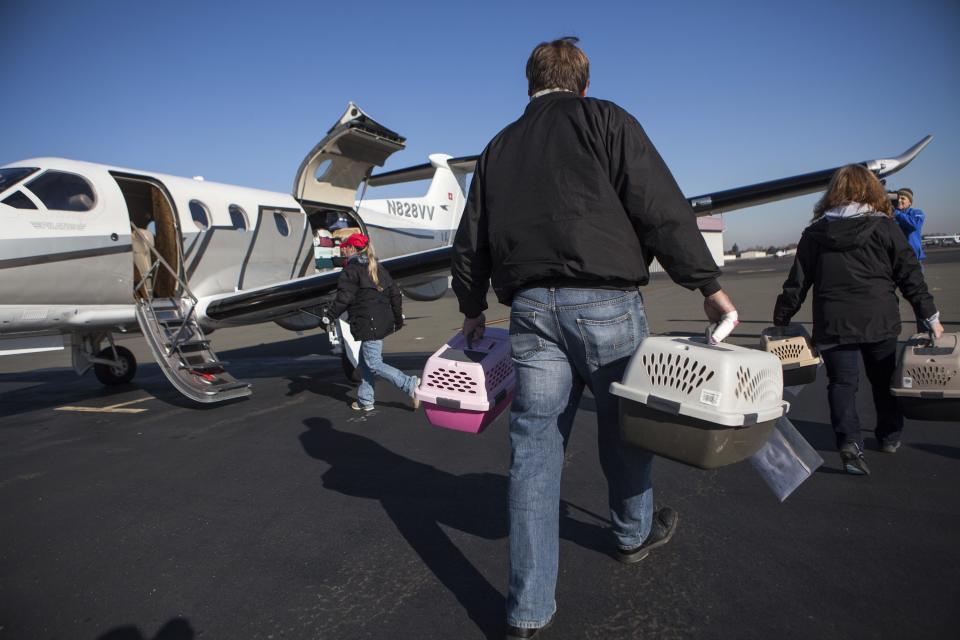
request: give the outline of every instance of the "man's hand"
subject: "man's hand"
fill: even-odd
[[[704,298],[704,310],[708,319],[712,323],[718,323],[724,314],[735,311],[736,309],[728,295],[722,289],[711,295]]]
[[[463,333],[466,338],[468,346],[472,347],[473,341],[483,337],[485,329],[485,317],[482,312],[480,315],[474,318],[464,318],[463,327]]]
[[[929,324],[930,331],[933,335],[935,339],[939,339],[943,334],[944,330],[942,325],[939,320],[935,320]]]

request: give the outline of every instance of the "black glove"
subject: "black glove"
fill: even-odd
[[[398,332],[402,329],[404,325],[402,321],[394,323],[394,332]]]

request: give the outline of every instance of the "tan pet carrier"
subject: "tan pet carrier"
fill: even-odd
[[[770,327],[761,331],[761,349],[778,357],[782,366],[784,387],[809,384],[815,381],[818,367],[822,360],[816,351],[806,330],[802,325],[795,324],[782,327]]]
[[[763,446],[773,431],[776,420],[785,414],[790,405],[782,400],[782,377],[780,361],[771,354],[730,344],[711,345],[701,338],[650,337],[645,339],[631,359],[621,383],[612,383],[610,391],[619,397],[620,430],[623,441],[679,462],[706,469],[729,465],[749,457]]]
[[[901,352],[897,371],[892,381],[891,393],[898,398],[900,405],[905,416],[912,419],[938,421],[960,421],[960,333],[946,333],[932,342],[928,334],[915,334],[907,343]]]

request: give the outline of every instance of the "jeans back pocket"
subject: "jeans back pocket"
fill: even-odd
[[[610,319],[577,318],[577,323],[584,346],[586,357],[589,364],[598,367],[602,367],[612,363],[632,356],[638,346],[639,338],[637,327],[637,321],[632,312],[628,312]]]

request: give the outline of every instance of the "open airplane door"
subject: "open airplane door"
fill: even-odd
[[[377,123],[351,101],[345,112],[323,138],[306,156],[298,169],[292,194],[302,205],[315,228],[323,227],[330,228],[346,218],[352,225],[364,230],[362,222],[355,213],[354,206],[358,188],[369,176],[374,166],[382,167],[388,157],[405,146],[405,138]]]
[[[314,231],[325,229],[335,235],[346,235],[355,230],[369,235],[367,228],[354,208],[358,188],[370,175],[374,167],[382,167],[389,156],[405,147],[405,138],[372,119],[353,102],[349,102],[345,111],[324,137],[305,157],[299,168],[294,182],[293,195],[302,206]],[[278,321],[279,326],[305,328],[317,326],[317,316],[305,313]],[[358,362],[359,345],[343,339],[344,368],[352,372]]]

